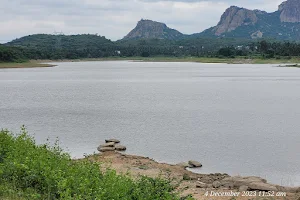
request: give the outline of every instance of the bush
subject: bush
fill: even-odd
[[[141,199],[145,200],[162,199],[171,200],[180,198],[173,193],[173,188],[168,181],[160,179],[155,179],[147,177],[142,177],[138,180],[134,180],[128,175],[117,175],[115,171],[108,169],[104,172],[100,172],[99,164],[85,159],[81,161],[75,161],[71,160],[70,156],[61,150],[58,145],[51,146],[47,144],[43,145],[37,145],[32,137],[29,136],[24,127],[19,135],[15,135],[6,130],[0,131],[0,198],[9,196],[12,199],[72,199],[83,199],[88,200],[101,199],[108,200],[112,199],[137,200]]]

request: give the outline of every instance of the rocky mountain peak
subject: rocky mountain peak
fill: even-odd
[[[279,11],[281,12],[280,17],[281,22],[288,22],[295,23],[300,22],[300,0],[288,0],[279,5]]]
[[[278,7],[278,11],[282,11],[284,8],[287,1],[285,1],[281,3]]]
[[[256,11],[246,9],[235,6],[231,6],[231,7],[227,9],[221,17],[221,19],[217,26],[214,29],[215,35],[220,35],[227,32],[230,32],[243,25],[247,25],[254,24],[256,23],[258,19],[256,15]]]
[[[183,34],[178,31],[174,29],[169,28],[166,24],[150,20],[146,20],[142,19],[137,24],[137,25],[129,34],[124,37],[124,39],[149,39],[153,38],[162,39],[176,39],[183,36]]]

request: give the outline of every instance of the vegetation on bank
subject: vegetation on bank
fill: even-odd
[[[232,58],[202,57],[171,57],[156,56],[152,57],[117,57],[95,58],[71,59],[47,60],[32,60],[24,62],[19,63],[15,62],[0,62],[0,69],[11,68],[30,68],[49,67],[53,67],[57,65],[50,63],[55,62],[74,62],[97,61],[123,61],[146,62],[189,62],[210,63],[216,63],[239,64],[285,64],[292,63],[292,65],[283,65],[289,67],[299,67],[293,63],[300,63],[300,57],[283,58],[277,59],[279,58],[268,59],[256,57],[257,58],[250,58],[241,56],[239,57]]]
[[[31,60],[30,61],[18,62],[0,62],[0,69],[11,68],[29,68],[46,67],[53,67],[56,65],[50,64],[45,64],[39,61],[35,61]]]
[[[5,46],[0,44],[0,63],[5,62],[13,62],[20,63],[26,61],[28,59],[25,55],[24,53],[24,49],[17,47]]]
[[[188,62],[211,63],[216,63],[239,64],[281,64],[296,63],[300,63],[300,57],[285,58],[275,59],[251,58],[245,57],[225,58],[227,57],[222,58],[210,57],[170,57],[156,56],[154,57],[117,57],[95,58],[71,59],[47,60],[32,60],[20,63],[11,62],[7,63],[0,62],[0,69],[11,68],[25,68],[48,67],[53,67],[56,65],[50,63],[55,62],[75,62],[96,61],[123,61],[146,62]],[[300,67],[293,64],[291,65],[283,65],[289,67]]]
[[[173,193],[173,188],[167,180],[141,177],[137,180],[133,180],[129,175],[118,175],[114,170],[108,169],[104,172],[100,170],[99,163],[92,162],[85,159],[78,161],[71,160],[69,155],[63,152],[58,145],[51,146],[47,144],[41,145],[37,145],[32,137],[30,137],[23,127],[21,133],[16,135],[6,130],[0,131],[0,199],[14,200],[17,199],[65,199],[76,199],[93,200],[91,199],[107,200],[112,199],[119,200],[173,200],[180,199],[177,195]],[[184,200],[189,198],[180,198]]]
[[[111,59],[115,60],[120,59],[132,60],[137,58],[141,58],[146,61],[166,61],[213,62],[223,62],[230,63],[238,60],[251,60],[255,63],[282,63],[287,61],[296,60],[295,58],[300,57],[300,44],[295,42],[285,41],[287,42],[280,42],[272,40],[251,40],[228,38],[209,38],[193,37],[176,40],[148,39],[132,40],[124,40],[113,42],[101,36],[88,34],[82,35],[73,35],[69,36],[63,35],[53,35],[40,34],[28,36],[14,40],[4,45],[0,45],[0,62],[23,62],[29,60],[61,60],[92,59]]]
[[[279,64],[296,63],[300,63],[300,57],[282,58],[278,59],[272,58],[274,59],[269,59],[257,57],[245,57],[241,56],[233,58],[229,58],[225,57],[221,58],[215,57],[191,57],[193,56],[185,57],[170,57],[158,56],[155,56],[151,57],[117,57],[95,58],[72,59],[50,60],[38,60],[33,62],[37,62],[47,63],[56,62],[73,62],[96,61],[122,61],[145,62],[188,62],[211,63],[216,63],[239,64]]]

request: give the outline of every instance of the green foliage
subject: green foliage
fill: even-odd
[[[79,161],[73,161],[68,154],[62,152],[58,145],[51,146],[47,144],[43,145],[37,145],[34,140],[27,133],[24,127],[19,135],[14,135],[6,130],[1,130],[0,135],[0,198],[15,199],[62,199],[66,200],[81,199],[88,200],[101,199],[108,200],[112,199],[119,200],[147,200],[164,199],[168,200],[179,199],[173,192],[173,188],[168,181],[160,179],[156,179],[145,177],[141,177],[137,180],[133,180],[129,175],[117,175],[115,171],[108,169],[102,173],[99,168],[99,163],[91,162],[86,159]]]
[[[14,40],[6,44],[10,46],[21,47],[26,50],[26,56],[31,59],[67,59],[90,58],[98,58],[111,56],[116,55],[115,50],[111,41],[103,37],[96,35],[87,34],[79,35],[69,35],[71,36],[61,35],[35,34],[37,35],[31,35]]]
[[[234,47],[227,47],[219,49],[219,50],[217,54],[221,56],[228,57],[234,57],[236,55],[236,51]]]
[[[0,62],[22,62],[26,61],[26,57],[22,49],[15,47],[9,47],[1,45],[0,46]]]
[[[0,62],[18,62],[27,59],[70,59],[120,57],[142,57],[142,59],[159,56],[164,57],[212,57],[221,58],[250,57],[269,59],[281,57],[285,58],[290,57],[300,56],[300,44],[295,42],[280,42],[272,40],[257,40],[238,38],[208,38],[195,35],[176,40],[158,39],[148,39],[124,40],[113,42],[103,37],[96,35],[72,35],[68,36],[62,35],[53,35],[40,34],[23,37],[6,44],[6,46],[0,46]]]

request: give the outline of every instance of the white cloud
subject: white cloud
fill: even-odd
[[[97,33],[111,39],[115,40],[120,39],[128,33],[136,24],[141,18],[154,20],[166,23],[169,27],[174,28],[184,33],[188,34],[200,32],[207,28],[216,25],[225,9],[231,5],[235,5],[251,9],[257,9],[266,10],[270,12],[276,10],[281,1],[267,0],[259,0],[245,1],[233,0],[229,1],[221,0],[208,0],[204,1],[198,0],[151,0],[56,0],[2,0],[0,6],[1,11],[0,16],[2,20],[0,23],[0,43],[19,37],[30,34],[39,33],[52,33],[55,31],[62,31],[66,34],[89,33]]]

